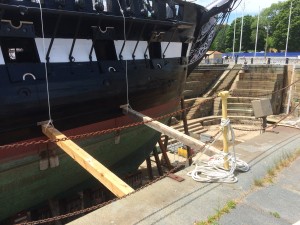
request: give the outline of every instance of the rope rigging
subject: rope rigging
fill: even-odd
[[[47,64],[45,60],[44,64],[45,70],[46,84],[47,98],[48,110],[48,114],[49,118],[47,126],[48,125],[52,125],[53,127],[53,123],[51,115],[51,110],[50,97],[49,86],[48,77],[48,73]],[[41,2],[40,0],[38,1],[39,5],[40,11],[41,29],[42,31],[43,55],[46,61],[46,54],[45,39],[44,30],[43,15]]]

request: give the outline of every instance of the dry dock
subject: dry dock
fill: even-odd
[[[261,224],[293,224],[300,220],[300,167],[296,165],[300,158],[292,164],[287,170],[282,172],[284,175],[279,176],[276,182],[268,187],[257,190],[254,187],[254,181],[265,176],[270,169],[284,156],[300,149],[300,130],[298,129],[278,126],[272,132],[268,132],[247,141],[236,146],[237,156],[250,164],[251,168],[249,172],[237,174],[238,182],[234,184],[204,183],[199,183],[194,181],[185,174],[194,168],[189,167],[177,173],[186,180],[178,182],[167,177],[137,192],[86,215],[70,223],[71,225],[102,224],[143,224],[147,225],[152,224],[171,225],[193,224],[197,221],[207,220],[208,217],[216,214],[217,210],[223,208],[228,201],[233,200],[239,200],[237,207],[228,214],[224,215],[221,219],[220,224]],[[274,214],[279,215],[275,217]]]

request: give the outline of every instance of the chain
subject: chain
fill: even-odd
[[[52,222],[63,219],[70,218],[70,217],[79,215],[85,213],[90,212],[103,207],[117,201],[125,198],[144,189],[165,178],[170,174],[175,172],[179,169],[181,168],[181,164],[180,164],[167,172],[167,173],[149,182],[141,187],[136,189],[135,191],[128,194],[124,196],[110,200],[94,206],[80,210],[73,212],[49,218],[24,223],[16,224],[19,225],[34,225]],[[209,143],[205,143],[204,146],[198,151],[200,152],[207,147]],[[188,161],[194,157],[197,153],[196,152],[186,159]],[[213,136],[214,139],[221,131],[222,130],[218,130]],[[200,154],[204,154],[204,150],[203,152]]]
[[[234,130],[245,131],[260,131],[270,128],[274,128],[278,126],[280,123],[281,122],[294,113],[294,111],[298,108],[296,107],[300,106],[300,102],[299,102],[290,113],[281,118],[280,120],[273,124],[269,126],[268,126],[264,129],[263,128],[251,129],[242,128],[232,127]]]
[[[65,214],[44,219],[28,222],[17,224],[15,225],[34,225],[47,223],[56,221],[68,218],[82,214],[96,210],[119,200],[126,198],[150,186],[168,176],[168,175],[177,171],[181,168],[181,164],[180,164],[167,172],[167,173],[149,182],[141,187],[136,189],[135,191],[121,197],[113,199],[91,207],[80,210]],[[192,154],[187,160],[192,159],[197,153]],[[207,142],[200,150],[201,151],[207,146]],[[213,136],[215,137],[220,131]]]
[[[245,131],[253,132],[256,131],[261,131],[265,129],[259,128],[255,128],[257,129],[253,128],[253,129],[248,128],[244,128],[232,127],[234,130]]]
[[[88,137],[94,136],[98,136],[114,132],[123,130],[125,129],[134,127],[150,123],[154,121],[161,120],[178,114],[188,110],[194,108],[198,107],[208,101],[215,99],[218,96],[214,96],[204,100],[204,101],[198,104],[190,106],[168,114],[154,118],[148,121],[144,121],[133,123],[126,125],[118,127],[100,131],[98,131],[82,134],[66,137],[65,138],[50,140],[52,139],[34,141],[26,142],[11,144],[0,146],[0,150],[6,149],[17,148],[22,146],[24,147],[34,145],[44,144],[51,143],[55,143],[68,140],[75,140]]]
[[[115,131],[119,131],[124,129],[141,125],[149,123],[156,120],[159,120],[176,115],[192,108],[198,107],[202,104],[212,99],[215,99],[217,96],[207,99],[200,103],[196,105],[190,106],[172,113],[167,114],[159,117],[153,118],[151,121],[133,123],[131,124],[115,128],[83,134],[72,136],[66,138],[51,140],[42,140],[29,142],[25,142],[17,144],[10,145],[0,146],[0,149],[17,147],[48,143],[51,142],[58,142],[62,141],[79,139],[81,138],[93,136],[110,133]],[[97,205],[87,208],[73,212],[53,217],[35,221],[24,223],[19,224],[21,225],[33,225],[47,223],[79,215],[85,213],[90,212],[110,204],[111,203],[125,198],[159,181],[166,177],[170,174],[178,170],[182,166],[180,165],[175,167],[162,176],[157,178],[143,186],[137,189],[133,192],[129,194],[122,197],[113,199]],[[290,113],[281,119],[271,126],[267,127],[275,127],[282,121],[292,114],[295,110],[300,104],[300,102]],[[259,131],[263,130],[262,128],[256,129],[245,129],[241,128],[233,127],[233,129],[243,131]],[[207,142],[200,150],[201,151],[207,147]],[[196,153],[192,155],[186,160],[192,159]],[[300,80],[298,80],[292,84],[282,89],[282,90],[292,85]],[[218,135],[220,131],[218,131],[214,136],[214,137]],[[280,89],[276,92],[281,91]]]
[[[114,132],[123,130],[129,128],[146,124],[158,120],[173,116],[193,108],[199,107],[202,104],[213,99],[217,98],[217,96],[215,96],[208,99],[207,99],[200,103],[168,114],[146,121],[138,122],[118,127],[105,130],[92,132],[88,133],[71,136],[65,138],[52,140],[51,139],[26,142],[12,144],[1,146],[0,145],[0,150],[5,149],[17,148],[22,146],[27,147],[27,146],[43,144],[51,143],[55,143],[68,140],[73,140],[94,136],[98,136]],[[286,89],[300,81],[300,79],[299,79],[287,86],[276,91],[275,91],[265,94],[253,96],[251,97],[263,97],[278,93]],[[258,131],[263,129],[252,129],[250,130],[244,130],[247,131]],[[237,130],[243,130],[240,128],[233,128]],[[238,96],[232,95],[235,97],[240,97]]]

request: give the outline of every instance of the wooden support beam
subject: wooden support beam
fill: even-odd
[[[164,145],[161,140],[160,138],[158,141],[158,143],[162,152],[163,158],[163,159],[165,162],[168,169],[171,170],[173,167],[171,164],[167,154],[167,147],[166,149]]]
[[[131,115],[135,118],[144,122],[146,126],[151,127],[151,128],[171,137],[194,149],[195,150],[201,150],[206,144],[198,140],[180,132],[172,128],[167,126],[164,124],[154,120],[151,118],[133,110],[133,109],[128,108],[126,104],[125,106],[121,106],[122,109],[123,107],[123,113]],[[211,146],[209,151],[213,151],[215,153],[221,153],[218,149]]]
[[[153,180],[154,176],[153,178],[153,172],[151,163],[150,156],[146,158],[147,168],[147,169],[149,180]]]
[[[153,148],[153,153],[157,167],[159,175],[162,176],[163,176],[163,172],[162,168],[158,154],[156,147]]]
[[[114,194],[118,197],[121,197],[130,193],[134,191],[131,187],[113,173],[103,165],[95,159],[71,140],[56,142],[56,144],[70,156],[86,170],[98,180]],[[46,125],[42,125],[42,130],[44,134],[52,140],[65,138],[67,137],[52,126]]]

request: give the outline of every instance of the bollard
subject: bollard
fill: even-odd
[[[253,60],[254,61],[252,57],[251,59],[251,64],[253,64]]]
[[[268,58],[267,60],[267,64],[270,64],[271,60],[271,58]]]
[[[289,58],[286,58],[285,64],[289,64]]]
[[[229,92],[227,91],[223,91],[218,94],[219,98],[220,96],[222,100],[222,118],[223,120],[227,120],[227,101],[229,94]],[[226,125],[223,129],[223,151],[225,154],[228,154],[228,128]],[[229,166],[228,157],[227,155],[224,158],[224,168],[225,170],[229,170]]]

